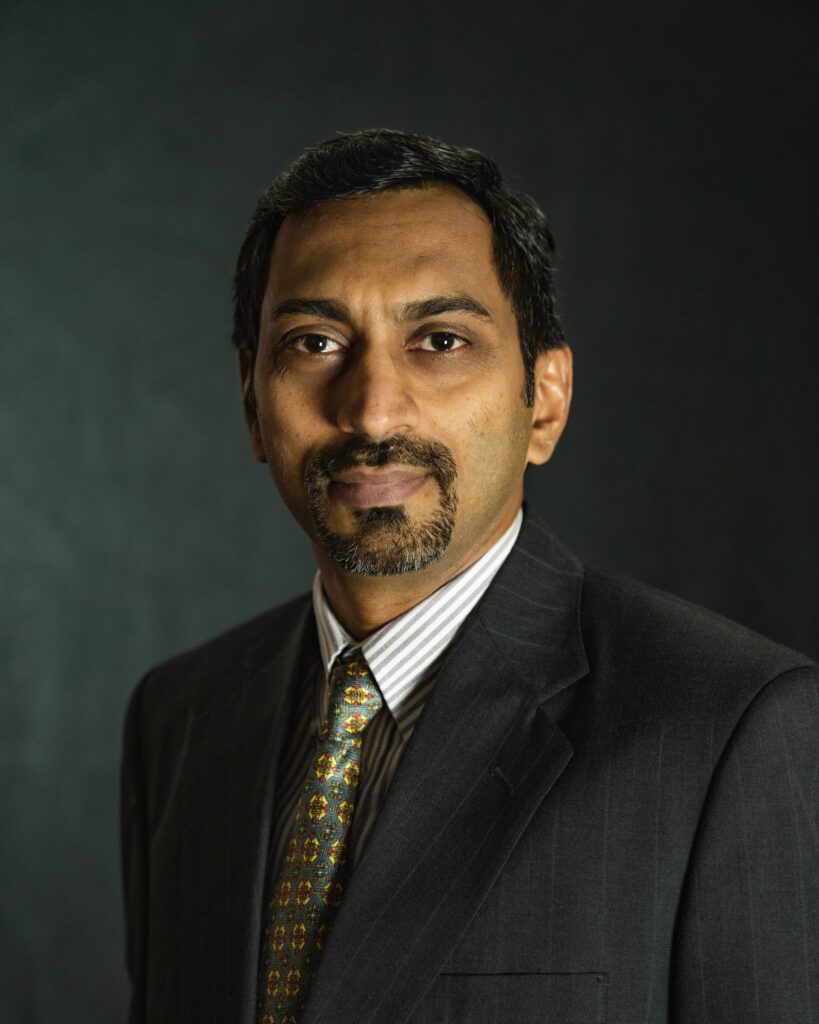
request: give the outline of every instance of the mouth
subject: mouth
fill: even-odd
[[[369,507],[393,505],[404,501],[420,490],[430,474],[407,468],[396,468],[381,470],[372,470],[356,468],[339,472],[330,479],[329,493],[346,504],[357,507]]]

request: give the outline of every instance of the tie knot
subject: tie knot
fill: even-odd
[[[375,680],[361,652],[352,656],[336,658],[330,677],[330,696],[327,722],[324,729],[332,739],[339,741],[359,737],[382,706],[383,702]]]

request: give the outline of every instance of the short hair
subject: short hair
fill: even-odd
[[[433,137],[385,129],[374,129],[339,135],[308,149],[271,183],[261,196],[239,254],[234,281],[234,345],[257,351],[261,309],[274,241],[284,219],[290,213],[303,212],[326,200],[367,196],[386,191],[426,187],[438,184],[454,186],[472,199],[486,213],[493,231],[493,259],[501,288],[514,309],[525,372],[525,401],[531,406],[534,396],[534,366],[537,353],[564,345],[564,338],[555,306],[554,283],[554,239],[542,210],[529,195],[508,189],[495,162],[479,151],[451,145]]]

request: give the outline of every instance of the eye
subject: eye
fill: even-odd
[[[342,350],[343,346],[335,339],[326,335],[315,333],[309,333],[292,338],[289,342],[289,346],[297,351],[313,355],[333,354]]]
[[[463,347],[469,344],[467,340],[458,335],[451,332],[443,331],[439,331],[430,333],[422,338],[419,347],[422,351],[429,351],[441,353],[447,353]]]

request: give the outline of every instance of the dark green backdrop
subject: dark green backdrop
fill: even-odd
[[[623,7],[603,0],[530,5],[420,2],[400,6],[340,3],[151,4],[7,2],[2,13],[2,350],[2,618],[2,948],[0,952],[0,1019],[4,1022],[87,1024],[121,1020],[124,995],[116,831],[116,787],[120,721],[128,692],[150,664],[306,587],[311,577],[310,553],[245,444],[229,330],[229,283],[235,252],[259,190],[305,145],[341,130],[381,125],[428,131],[493,153],[516,183],[539,197],[551,219],[561,251],[559,289],[566,330],[577,356],[577,391],[573,419],[555,462],[529,479],[529,496],[586,562],[627,572],[737,618],[782,641],[816,653],[815,438],[816,226],[810,219],[815,181],[815,29],[805,4]]]

